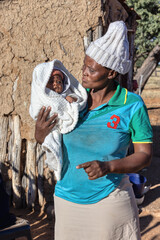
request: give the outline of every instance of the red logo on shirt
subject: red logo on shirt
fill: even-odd
[[[114,121],[110,122],[108,122],[107,125],[110,129],[111,128],[116,129],[120,121],[120,117],[116,115],[112,115],[110,119]]]

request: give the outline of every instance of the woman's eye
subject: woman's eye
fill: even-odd
[[[83,64],[82,69],[83,73],[85,71],[89,71],[90,73],[94,73],[96,71],[88,66],[84,65]]]
[[[91,73],[95,72],[95,70],[91,68],[89,68],[89,70]]]

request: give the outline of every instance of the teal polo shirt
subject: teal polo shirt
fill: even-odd
[[[76,166],[85,162],[96,160],[105,161],[109,161],[125,157],[131,141],[134,143],[152,143],[152,129],[149,120],[146,108],[143,101],[140,96],[130,92],[118,85],[115,93],[108,103],[106,103],[92,110],[87,113],[87,107],[81,112],[77,126],[73,131],[67,134],[63,135],[63,164],[61,180],[57,182],[55,189],[55,195],[66,200],[76,203],[85,204],[89,204],[96,203],[110,194],[119,184],[124,175],[122,174],[107,174],[106,176],[93,180],[89,180],[87,175],[84,169],[76,169]]]

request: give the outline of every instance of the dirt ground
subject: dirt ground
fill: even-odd
[[[40,211],[30,212],[29,210],[23,209],[25,210],[20,210],[12,211],[17,214],[16,215],[29,220],[31,227],[32,236],[34,240],[53,240],[54,238],[54,221],[48,220],[46,214],[42,213],[38,212]],[[160,240],[160,217],[157,217],[153,214],[144,210],[142,210],[142,211],[139,216],[140,216],[140,223],[142,240]],[[19,240],[26,240],[24,237],[23,238],[19,238]]]
[[[145,197],[144,203],[140,206],[139,207],[140,215],[139,213],[140,220],[140,224],[142,240],[160,240],[160,212],[158,208],[158,211],[154,212],[154,203],[152,202],[153,198],[159,197],[160,189],[160,184],[151,188],[150,192],[147,193]],[[35,211],[31,211],[28,209],[11,209],[11,212],[15,213],[17,217],[18,216],[28,220],[30,224],[31,228],[32,236],[34,240],[53,240],[54,238],[54,220],[55,219],[51,220],[48,219],[46,214],[45,213],[41,213],[38,209]],[[147,201],[150,205],[151,209],[147,209]],[[160,199],[157,203],[159,205],[156,207],[160,208]],[[23,238],[19,238],[19,240],[25,240],[24,236]],[[153,212],[152,210],[153,207]]]

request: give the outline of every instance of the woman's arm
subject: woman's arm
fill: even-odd
[[[48,107],[47,109],[44,107],[42,107],[38,115],[38,118],[36,122],[35,131],[35,138],[37,142],[41,144],[43,143],[46,136],[51,132],[52,128],[56,125],[57,121],[57,114],[54,114],[52,117],[48,118],[49,114],[51,110],[51,107]]]
[[[110,161],[109,167],[111,173],[127,173],[136,172],[149,165],[151,161],[152,149],[152,144],[150,143],[134,143],[134,153],[124,158],[115,160],[116,161]]]
[[[89,162],[84,163],[77,166],[77,169],[84,168],[85,172],[87,173],[90,180],[93,180],[106,175],[106,174],[113,173],[127,173],[136,172],[149,165],[151,160],[152,150],[152,144],[150,143],[134,143],[134,153],[124,158],[120,159],[118,159],[106,162],[98,161],[97,160]]]

